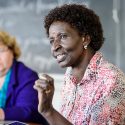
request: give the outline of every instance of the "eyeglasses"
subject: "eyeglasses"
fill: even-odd
[[[0,53],[4,53],[4,52],[8,51],[8,47],[3,47],[5,48],[0,48]]]

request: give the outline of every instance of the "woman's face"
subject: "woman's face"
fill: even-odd
[[[81,59],[81,57],[83,53],[83,46],[84,38],[78,34],[77,30],[74,29],[76,28],[72,28],[69,24],[64,22],[58,22],[60,21],[52,23],[49,29],[49,37],[51,46],[51,50],[52,54],[57,61],[61,67],[77,66],[77,61],[78,63]]]
[[[9,69],[12,65],[13,61],[13,54],[11,50],[9,49],[7,49],[9,48],[1,43],[0,44],[0,77],[5,75]]]

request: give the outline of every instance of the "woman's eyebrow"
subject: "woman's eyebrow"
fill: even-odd
[[[55,36],[58,37],[63,33],[59,33]],[[49,39],[53,39],[54,37],[53,36],[49,36]]]

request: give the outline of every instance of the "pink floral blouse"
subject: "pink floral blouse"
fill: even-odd
[[[125,74],[112,64],[110,63],[109,63],[105,60],[100,52],[96,52],[96,53],[91,60],[81,81],[81,82],[77,83],[76,79],[72,76],[72,72],[71,68],[68,68],[66,73],[65,76],[65,81],[64,86],[62,90],[62,96],[63,98],[61,110],[61,114],[70,121],[74,125],[125,125]]]

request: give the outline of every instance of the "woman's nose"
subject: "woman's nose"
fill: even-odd
[[[60,49],[61,46],[59,40],[55,40],[52,46],[52,50],[54,51],[58,51],[56,50]]]

